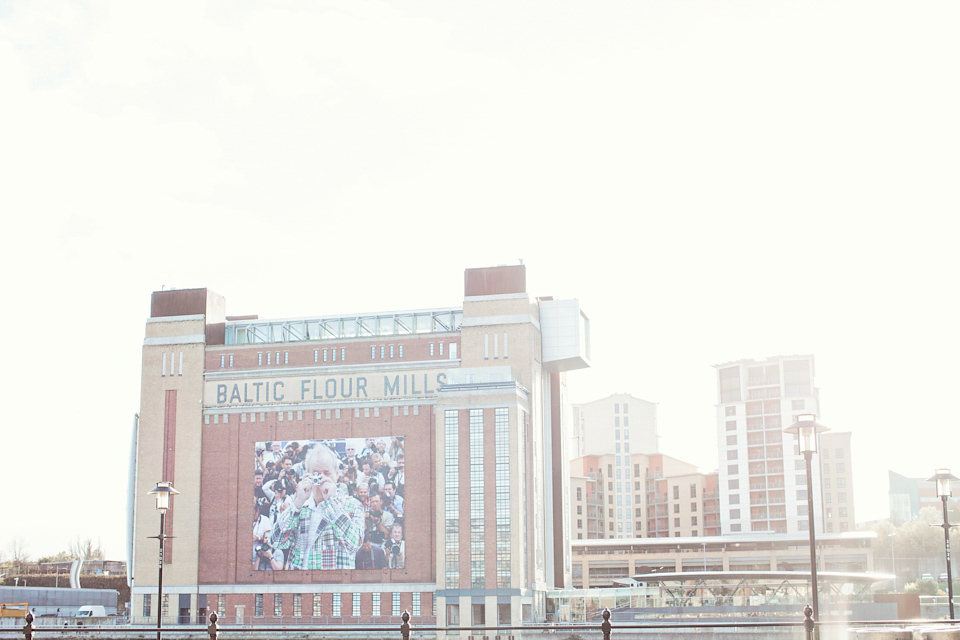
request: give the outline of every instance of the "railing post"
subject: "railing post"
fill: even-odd
[[[23,627],[23,631],[25,640],[32,640],[34,629],[33,625],[34,617],[32,613],[28,611],[25,617],[25,623]]]
[[[603,640],[611,640],[612,625],[610,622],[611,613],[609,608],[605,608],[602,613],[603,621],[601,625],[601,629],[603,634]]]
[[[411,626],[409,623],[410,615],[408,611],[404,610],[401,616],[402,623],[400,628],[401,636],[402,640],[409,640]]]
[[[209,618],[210,622],[208,626],[209,640],[218,640],[219,629],[218,624],[218,615],[216,612],[212,612]]]
[[[812,617],[813,613],[812,607],[808,604],[803,610],[804,618],[803,624],[805,632],[805,636],[806,640],[813,640],[813,632],[815,627],[815,623]]]

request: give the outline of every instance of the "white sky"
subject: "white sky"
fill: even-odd
[[[959,385],[957,177],[960,171],[960,5],[955,0],[922,2],[755,1],[507,2],[35,3],[0,1],[0,202],[5,215],[3,318],[7,509],[0,523],[0,553],[19,536],[34,556],[63,550],[75,536],[100,538],[110,556],[122,559],[131,422],[139,406],[140,348],[152,290],[205,285],[227,297],[228,313],[280,317],[459,305],[464,268],[525,261],[530,294],[579,298],[593,325],[594,367],[569,376],[570,399],[579,403],[623,391],[658,403],[663,451],[712,470],[716,467],[714,364],[742,358],[814,352],[824,424],[853,432],[857,520],[886,516],[887,469],[927,477],[937,465],[959,469],[956,397]]]

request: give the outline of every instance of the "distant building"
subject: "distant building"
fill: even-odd
[[[829,431],[821,434],[818,453],[813,463],[820,462],[823,508],[823,530],[827,533],[840,533],[857,530],[855,517],[853,485],[852,480],[853,474],[851,452],[851,432]]]
[[[769,533],[697,538],[683,537],[667,540],[606,540],[572,541],[574,588],[609,587],[626,583],[639,574],[674,572],[810,572],[810,560],[807,535],[778,535]],[[877,533],[870,531],[841,534],[824,534],[818,537],[818,570],[826,572],[847,572],[862,573],[875,571],[873,546]]]
[[[605,398],[583,404],[576,404],[572,406],[573,416],[571,423],[573,430],[569,451],[572,458],[588,455],[599,455],[607,453],[655,453],[659,451],[659,436],[657,430],[657,404],[628,394],[614,394]]]
[[[717,426],[722,533],[769,531],[790,534],[807,531],[807,489],[805,463],[794,437],[782,432],[802,414],[819,414],[819,391],[814,385],[814,359],[812,355],[770,357],[764,361],[743,360],[716,365],[718,381]],[[816,529],[826,531],[825,519],[834,530],[854,529],[849,434],[821,434],[819,449],[813,460],[812,478]],[[821,481],[821,466],[824,462],[830,465],[830,489],[826,494]],[[825,518],[824,502],[830,500],[830,517]],[[833,461],[838,451],[843,451],[843,460]],[[838,461],[844,471],[836,472]]]
[[[889,490],[890,519],[899,524],[916,518],[923,507],[930,506],[940,509],[943,501],[937,494],[936,484],[924,478],[910,478],[888,470]],[[960,503],[960,492],[955,491],[955,495],[948,499],[950,503]]]
[[[695,466],[664,454],[624,453],[607,453],[602,455],[589,455],[571,460],[571,528],[573,540],[610,538],[673,537],[715,536],[720,533],[717,473],[701,474]]]

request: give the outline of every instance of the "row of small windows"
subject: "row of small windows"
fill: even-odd
[[[504,333],[493,333],[492,347],[493,345],[492,358],[497,359],[501,358],[500,344],[502,335],[502,359],[508,359],[508,335],[505,331]],[[491,359],[491,342],[490,338],[491,334],[484,333],[484,359]]]
[[[324,615],[321,594],[305,594],[312,597],[308,610],[313,617],[320,617]],[[292,599],[292,616],[296,618],[303,616],[303,594],[295,593]],[[331,616],[341,618],[343,593],[333,593],[332,597]],[[391,594],[390,606],[392,616],[400,616],[402,612],[401,607],[401,595],[398,591]],[[371,593],[371,616],[382,616],[381,593]],[[265,594],[255,594],[254,605],[254,617],[264,617],[264,608]],[[273,594],[273,617],[283,617],[283,594]],[[421,592],[413,592],[411,606],[413,616],[421,616]],[[353,593],[351,600],[353,617],[360,617],[362,593]],[[144,597],[144,616],[150,616],[151,602],[151,595],[147,593]],[[223,607],[218,598],[214,607],[215,612]],[[164,596],[164,608],[168,602],[168,596]]]
[[[349,409],[338,409],[319,409],[313,412],[316,419],[340,419],[343,411],[349,411]],[[353,408],[353,417],[358,418],[381,417],[380,407],[367,407],[361,408]],[[266,412],[239,413],[241,423],[249,423],[265,422],[267,418]],[[277,411],[277,422],[303,420],[304,411]],[[419,405],[393,406],[393,416],[419,415]],[[229,424],[229,414],[204,414],[204,424]]]
[[[183,376],[183,371],[184,357],[182,351],[169,353],[169,372],[168,369],[168,352],[162,352],[161,377],[172,376]]]
[[[371,359],[391,359],[402,359],[404,355],[404,344],[395,345],[371,345]],[[314,363],[339,362],[346,362],[346,347],[335,348],[314,349]],[[268,352],[257,352],[257,366],[269,366],[283,364],[289,364],[289,351]],[[444,354],[444,342],[429,343],[430,356],[434,357],[438,352],[441,358]],[[234,367],[234,354],[221,354],[220,359],[220,368]],[[456,348],[455,343],[450,343],[449,353],[451,359],[455,358]],[[166,375],[166,354],[164,354],[163,375]],[[504,334],[504,358],[506,358],[506,334]],[[182,351],[181,354],[181,372],[182,376]],[[173,368],[173,362],[171,358],[171,372]]]

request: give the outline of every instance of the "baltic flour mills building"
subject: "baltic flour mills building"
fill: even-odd
[[[569,516],[564,429],[565,372],[589,366],[589,322],[576,300],[530,299],[523,265],[466,270],[461,307],[359,315],[272,319],[228,315],[224,298],[204,288],[153,292],[143,348],[141,405],[136,438],[133,534],[133,615],[147,622],[162,605],[166,621],[193,620],[215,610],[228,622],[279,624],[386,622],[408,609],[416,620],[441,624],[514,624],[545,619],[546,590],[570,584]],[[163,603],[157,603],[157,511],[149,491],[164,480],[180,491],[166,515]]]

